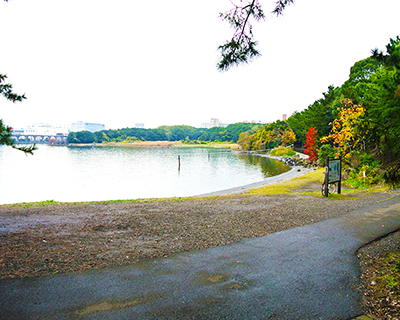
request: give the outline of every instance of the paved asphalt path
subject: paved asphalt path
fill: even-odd
[[[359,262],[355,254],[359,247],[400,228],[400,196],[350,213],[342,217],[284,231],[262,237],[249,239],[226,246],[176,255],[168,258],[151,260],[129,266],[33,278],[0,280],[0,319],[291,319],[350,319],[362,313],[360,302],[361,296],[357,289],[360,273]]]

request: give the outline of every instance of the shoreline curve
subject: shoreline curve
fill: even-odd
[[[207,193],[193,196],[196,197],[216,196],[227,195],[236,195],[241,194],[248,193],[249,190],[283,182],[289,181],[295,178],[315,170],[315,168],[306,168],[302,166],[293,166],[292,169],[286,172],[279,175],[266,178],[264,180],[246,185],[241,186]]]

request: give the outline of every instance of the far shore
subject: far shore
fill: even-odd
[[[168,148],[176,148],[195,147],[202,148],[200,147],[207,148],[224,148],[236,150],[240,149],[239,145],[235,143],[213,143],[201,144],[191,143],[193,144],[187,143],[183,143],[180,141],[139,141],[135,142],[113,142],[101,143],[79,144],[68,144],[68,146],[75,147],[101,146],[103,147],[112,146],[120,147],[143,148],[151,148],[155,147]]]

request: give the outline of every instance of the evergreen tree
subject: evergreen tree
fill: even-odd
[[[12,138],[12,128],[3,124],[3,122],[0,118],[0,145],[6,145],[22,151],[28,154],[32,154],[34,150],[38,149],[34,145],[27,147],[17,147],[14,140]],[[21,102],[26,99],[25,94],[19,95],[13,92],[13,89],[11,84],[5,82],[7,75],[0,74],[0,95],[1,95],[8,100],[14,103],[18,101]]]
[[[4,125],[2,119],[0,119],[0,145],[6,145],[22,151],[28,154],[32,154],[36,149],[35,145],[28,147],[16,147],[15,142],[11,137],[12,133],[12,128],[8,126]],[[26,99],[25,94],[19,95],[13,92],[12,84],[5,83],[5,79],[7,78],[7,74],[0,74],[0,94],[8,100],[14,103],[17,101],[22,101]],[[3,1],[8,2],[8,0]]]

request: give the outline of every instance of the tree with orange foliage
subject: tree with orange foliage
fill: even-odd
[[[315,161],[318,159],[317,148],[318,130],[314,127],[310,127],[306,136],[305,150],[305,154],[309,155],[309,160],[311,161]]]
[[[282,137],[282,145],[285,146],[292,144],[295,142],[296,142],[296,138],[295,134],[292,129],[288,128],[290,129],[284,130],[286,131],[280,130]]]
[[[338,117],[333,122],[332,133],[320,140],[323,144],[332,141],[333,145],[339,149],[339,155],[350,158],[350,153],[358,144],[363,138],[361,134],[362,118],[365,114],[365,109],[360,105],[356,105],[349,99],[341,99],[342,108],[339,111]]]

